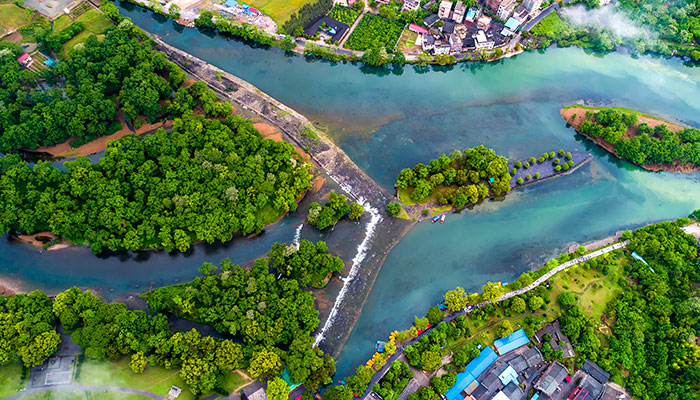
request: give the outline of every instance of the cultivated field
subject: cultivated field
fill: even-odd
[[[273,18],[274,21],[280,26],[286,22],[292,14],[296,12],[305,4],[314,2],[316,0],[247,0],[246,3],[262,11],[266,14]]]

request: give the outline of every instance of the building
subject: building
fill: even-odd
[[[474,22],[476,19],[478,14],[478,10],[477,9],[472,7],[467,12],[465,16],[465,22]]]
[[[494,350],[490,347],[486,346],[476,358],[469,362],[465,368],[465,371],[458,374],[455,385],[446,392],[445,396],[447,400],[454,400],[458,398],[462,398],[466,397],[460,394],[476,381],[477,377],[483,373],[498,357]]]
[[[242,400],[267,400],[266,392],[259,381],[254,381],[254,382],[245,387],[241,392],[241,396]]]
[[[322,16],[311,25],[304,29],[304,33],[309,36],[312,37],[318,32],[326,36],[333,41],[338,42],[341,40],[349,28],[346,24],[340,22],[328,16]]]
[[[453,4],[451,1],[447,0],[442,0],[439,6],[438,13],[438,17],[441,19],[449,19],[451,15],[452,6]]]
[[[474,38],[472,37],[465,37],[467,38],[463,39],[463,49],[466,51],[470,50],[474,50],[476,47],[476,43]]]
[[[497,15],[500,19],[504,21],[508,19],[508,18],[513,12],[515,8],[516,4],[516,0],[502,0],[497,10]]]
[[[518,348],[528,344],[530,340],[523,329],[520,329],[501,339],[496,340],[494,343],[495,346],[499,355],[503,355]]]
[[[603,384],[607,383],[611,375],[591,360],[587,359],[584,363],[581,369],[586,372],[599,382]]]
[[[491,18],[485,15],[482,15],[477,21],[477,26],[479,29],[486,30],[490,27],[492,21]]]
[[[494,41],[487,38],[485,33],[483,30],[479,30],[473,37],[475,41],[475,48],[478,50],[491,50],[494,46]]]
[[[524,0],[522,4],[526,11],[531,15],[538,13],[542,3],[542,0]]]
[[[461,52],[463,44],[461,39],[458,34],[453,33],[449,36],[450,52],[451,53],[453,54]]]
[[[171,386],[168,393],[168,398],[172,400],[178,398],[181,393],[181,388],[180,388],[176,386]]]
[[[423,23],[424,22],[426,26],[431,27],[439,20],[439,18],[437,14],[431,14],[423,19]]]
[[[442,44],[435,45],[433,49],[433,54],[436,55],[442,55],[449,54],[451,50],[451,46],[449,44],[445,43],[440,43]]]
[[[22,66],[27,68],[32,64],[33,60],[29,54],[28,53],[24,53],[18,57],[17,56],[17,60]]]
[[[374,0],[377,1],[375,2],[379,4],[388,5],[390,2],[390,0]]]
[[[492,400],[523,400],[526,398],[525,394],[521,388],[515,383],[512,382],[507,385],[492,398]]]
[[[605,386],[603,394],[599,400],[631,400],[631,396],[628,395],[623,388],[616,384],[609,381]]]
[[[561,331],[559,321],[557,320],[547,325],[536,333],[535,337],[538,342],[544,344],[544,336],[549,335],[552,339],[548,342],[553,350],[562,350],[563,354],[563,358],[573,358],[575,355],[573,348],[567,336],[564,335]],[[509,24],[514,18],[510,18],[505,26],[514,31],[516,29],[511,28],[514,24]],[[519,27],[520,22],[518,24]]]
[[[464,18],[467,11],[467,6],[462,3],[462,1],[457,1],[453,10],[451,18],[455,23],[460,24],[464,21]]]
[[[557,362],[553,362],[545,371],[540,378],[534,385],[535,389],[550,397],[558,390],[560,385],[568,376],[568,372],[565,366]]]
[[[420,35],[427,34],[429,33],[429,30],[425,28],[415,24],[411,23],[408,28],[410,32],[411,31],[414,32]]]
[[[500,3],[505,0],[486,0],[485,3],[486,7],[494,11],[497,11],[500,4]]]
[[[411,11],[415,11],[419,9],[420,7],[420,0],[404,0],[401,10],[401,12]]]
[[[455,29],[455,23],[451,21],[445,21],[443,26],[442,27],[442,33],[446,35],[450,35],[450,34],[454,33]]]
[[[429,33],[427,34],[423,34],[422,37],[422,47],[423,51],[431,51],[434,49],[435,45],[435,41],[434,37],[430,34]]]

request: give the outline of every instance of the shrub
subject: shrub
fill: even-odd
[[[558,152],[559,156],[563,156],[565,155],[565,151],[562,149],[561,148]]]
[[[554,158],[555,156],[555,152],[553,151],[549,153],[549,158]]]
[[[531,157],[529,160],[529,162],[531,165],[535,163],[536,161],[535,157]]]
[[[555,167],[555,171],[558,172],[562,170],[560,169],[562,169],[560,165],[558,165]]]
[[[421,211],[422,215],[427,215],[431,212],[427,209],[424,209]]]
[[[535,173],[534,175],[534,179],[539,179],[540,175],[540,173]]]
[[[549,158],[549,153],[546,152],[542,154],[542,156],[545,160]]]
[[[530,163],[529,162],[525,162],[524,164],[524,168],[528,168],[530,165]]]
[[[530,180],[532,178],[530,174],[527,174],[525,178],[525,180]]]
[[[543,157],[539,157],[537,161],[539,163],[543,163],[545,160],[545,158]]]
[[[511,171],[511,175],[515,175],[517,172],[517,168],[512,168]]]
[[[572,167],[574,166],[574,162],[573,161],[569,161],[567,164],[570,166],[568,167]]]
[[[523,164],[522,163],[521,161],[517,161],[515,164],[516,169],[517,168],[521,168]]]
[[[558,165],[560,164],[560,160],[557,158],[556,157],[553,161],[553,165]]]
[[[400,213],[402,208],[400,204],[396,202],[389,202],[386,207],[389,214],[395,217],[396,216]]]
[[[567,158],[565,159],[571,160],[572,156],[570,152],[567,152],[565,156]]]
[[[565,171],[569,169],[570,167],[568,163],[565,163],[561,165],[561,169]]]
[[[522,178],[518,178],[516,182],[520,185],[520,184],[524,184],[522,183],[524,182]]]

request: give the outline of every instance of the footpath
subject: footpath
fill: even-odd
[[[442,322],[449,322],[461,315],[466,314],[483,307],[489,304],[501,302],[512,297],[520,295],[532,290],[543,283],[556,274],[570,267],[618,249],[626,247],[629,243],[629,240],[625,240],[589,253],[572,260],[563,263],[554,268],[536,280],[531,284],[520,289],[503,294],[500,298],[494,301],[486,301],[473,305],[468,306],[463,309],[444,318]],[[406,346],[411,345],[436,328],[437,325],[427,329],[420,335],[414,338],[401,347],[388,359],[386,363],[380,370],[376,372],[361,399],[367,400],[372,391],[373,386],[384,376],[393,361],[397,360],[404,352]]]

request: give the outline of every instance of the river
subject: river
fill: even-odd
[[[356,326],[338,360],[338,376],[345,376],[371,355],[375,340],[386,338],[390,330],[407,328],[415,315],[423,315],[446,291],[459,285],[472,292],[488,281],[509,281],[576,243],[602,238],[618,230],[685,215],[700,205],[700,174],[650,173],[614,158],[568,129],[558,113],[562,105],[582,100],[619,105],[682,121],[690,126],[700,126],[700,69],[685,68],[679,61],[647,57],[633,58],[619,53],[596,58],[576,48],[527,53],[492,64],[463,64],[454,67],[417,71],[411,67],[383,74],[351,64],[311,61],[299,56],[287,56],[277,50],[254,49],[240,42],[184,28],[127,4],[120,10],[142,28],[156,34],[164,40],[246,80],[287,105],[328,126],[330,136],[379,183],[390,189],[398,170],[452,150],[484,144],[511,158],[525,158],[561,148],[594,153],[594,159],[576,173],[516,191],[500,202],[489,202],[469,211],[449,216],[444,225],[419,222],[388,256]],[[262,254],[274,240],[289,241],[303,216],[291,215],[257,239],[242,239],[226,245],[197,247],[191,255],[167,255],[152,253],[140,259],[134,255],[98,259],[82,248],[49,254],[8,242],[0,243],[0,260],[4,273],[37,286],[96,285],[114,290],[141,290],[147,282],[164,283],[190,279],[203,260],[215,262],[226,256],[243,261]],[[325,238],[340,246],[338,229]]]

